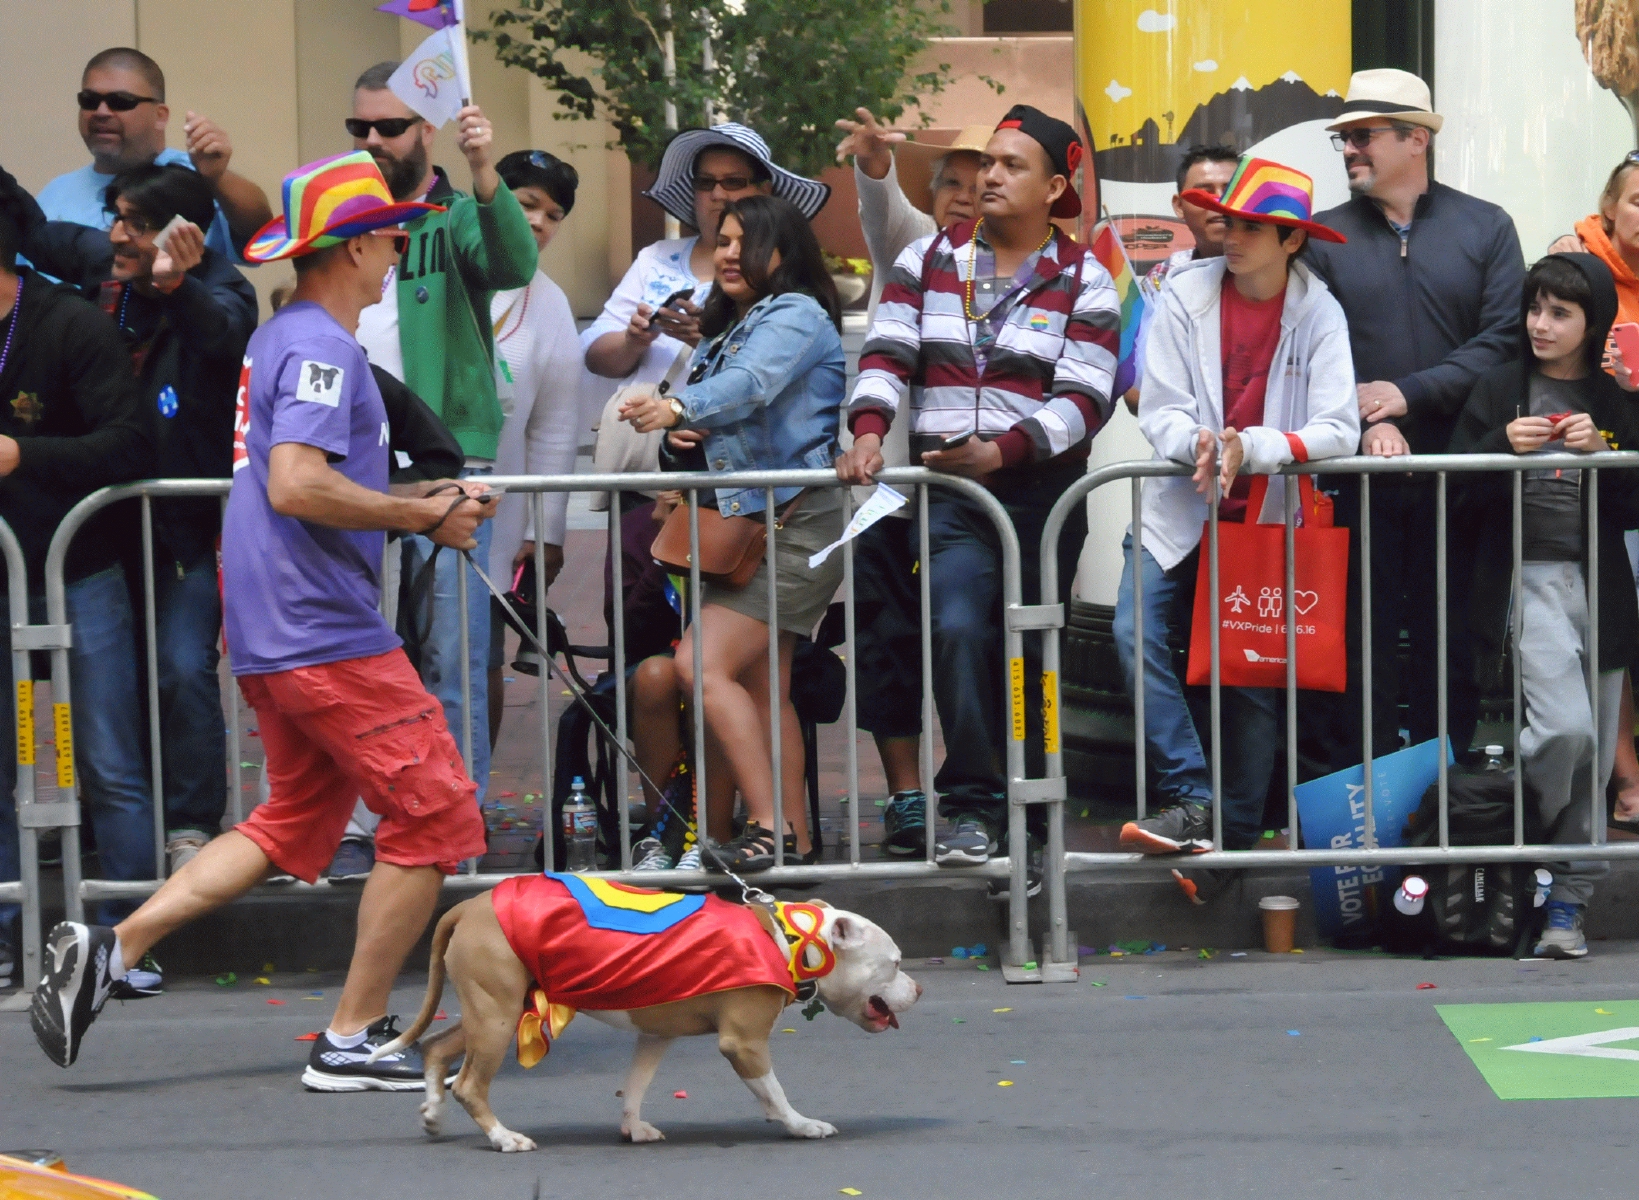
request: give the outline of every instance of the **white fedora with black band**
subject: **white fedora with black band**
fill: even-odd
[[[1357,71],[1351,77],[1343,109],[1326,129],[1333,132],[1360,120],[1377,117],[1425,127],[1432,132],[1439,132],[1444,119],[1432,110],[1431,93],[1426,82],[1412,73],[1392,68]]]
[[[706,129],[685,130],[674,137],[665,150],[655,183],[642,194],[658,203],[664,210],[684,224],[693,225],[696,219],[693,181],[695,162],[702,151],[717,146],[738,150],[761,164],[771,175],[773,194],[790,201],[810,220],[825,206],[831,191],[829,185],[785,170],[774,163],[767,143],[753,129],[729,121]]]

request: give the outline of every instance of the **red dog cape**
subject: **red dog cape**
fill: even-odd
[[[750,908],[707,896],[660,892],[578,875],[548,874],[505,879],[493,892],[492,905],[510,947],[531,972],[537,985],[519,1027],[519,1058],[526,1066],[534,1066],[576,1011],[630,1010],[742,987],[775,986],[796,997],[800,985],[829,972],[835,957],[818,933],[824,916],[813,905],[778,905],[778,918],[791,947],[784,955]]]

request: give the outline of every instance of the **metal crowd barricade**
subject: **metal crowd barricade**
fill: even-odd
[[[1586,592],[1588,599],[1587,681],[1595,731],[1599,725],[1599,615],[1598,472],[1639,468],[1639,452],[1604,452],[1596,454],[1448,454],[1393,458],[1349,457],[1288,466],[1280,474],[1353,475],[1360,479],[1361,647],[1362,746],[1365,849],[1301,849],[1296,798],[1296,633],[1292,607],[1295,584],[1295,487],[1286,488],[1286,751],[1289,846],[1285,849],[1230,851],[1223,850],[1220,696],[1217,481],[1208,496],[1207,545],[1212,631],[1210,700],[1213,849],[1187,858],[1193,868],[1249,868],[1332,865],[1527,862],[1639,858],[1639,841],[1610,843],[1599,840],[1605,825],[1605,797],[1598,770],[1591,772],[1592,841],[1586,844],[1525,844],[1523,773],[1518,767],[1522,704],[1519,646],[1521,637],[1522,479],[1526,470],[1583,470],[1588,504]],[[1513,671],[1514,840],[1510,846],[1451,846],[1449,834],[1449,782],[1446,755],[1438,756],[1438,844],[1425,847],[1379,847],[1373,811],[1372,744],[1371,483],[1374,476],[1434,475],[1437,501],[1435,602],[1437,614],[1438,740],[1447,742],[1447,475],[1504,471],[1512,475],[1512,587],[1509,634]],[[1190,467],[1155,460],[1114,463],[1087,475],[1064,493],[1049,514],[1042,533],[1041,586],[1043,603],[1062,594],[1054,552],[1068,514],[1097,487],[1130,479],[1133,499],[1132,554],[1137,561],[1143,547],[1142,489],[1147,478],[1192,475]],[[1055,853],[1049,853],[1046,876],[1050,927],[1045,954],[1051,965],[1075,961],[1068,943],[1066,872],[1156,864],[1156,859],[1133,853]],[[1144,817],[1147,786],[1145,750],[1142,571],[1134,568],[1134,729],[1138,817]],[[1051,714],[1058,711],[1061,630],[1048,627],[1043,648],[1044,704]],[[1063,790],[1065,769],[1054,720],[1047,723],[1046,781]],[[1050,847],[1062,847],[1062,804],[1052,805]]]
[[[21,905],[21,968],[23,990],[33,992],[41,977],[42,949],[41,910],[38,862],[38,842],[42,829],[69,824],[74,814],[63,806],[37,802],[35,792],[36,745],[34,715],[35,701],[29,651],[49,648],[54,633],[66,636],[66,630],[50,631],[30,624],[27,566],[21,548],[8,523],[0,519],[0,554],[4,557],[8,578],[7,592],[11,622],[11,673],[13,684],[15,826],[18,832],[19,880],[0,884],[0,903]],[[59,766],[68,761],[63,743],[57,743]]]
[[[60,786],[59,803],[41,808],[38,824],[64,826],[64,881],[69,913],[79,919],[87,900],[142,898],[156,890],[164,876],[163,740],[159,723],[151,505],[154,498],[227,494],[228,480],[157,480],[102,489],[81,501],[64,517],[51,543],[45,568],[49,630],[67,630],[64,570],[69,544],[88,518],[112,503],[141,498],[145,622],[148,630],[148,684],[156,840],[155,878],[144,881],[81,880],[76,829],[79,815],[71,778]],[[1023,607],[1018,539],[1005,510],[990,492],[971,481],[915,467],[881,471],[881,481],[914,490],[923,562],[928,558],[928,489],[941,487],[966,497],[984,511],[995,527],[1003,558],[1003,711],[1012,734],[1007,743],[1010,845],[1025,845],[1025,805],[1049,800],[1060,810],[1065,789],[1062,780],[1026,780],[1025,771],[1022,629],[1050,629],[1062,620],[1062,606]],[[779,536],[771,504],[775,487],[843,488],[844,520],[851,509],[850,492],[830,470],[498,477],[484,480],[498,489],[529,495],[536,529],[543,527],[545,493],[681,490],[689,497],[691,546],[698,551],[698,502],[719,487],[765,489],[769,563],[773,564]],[[852,542],[843,546],[846,614],[845,658],[849,793],[846,859],[807,865],[786,863],[782,838],[775,838],[776,867],[751,878],[762,885],[795,885],[851,878],[900,879],[944,874],[933,862],[935,823],[930,812],[923,859],[862,862],[860,832],[853,596]],[[1012,980],[1042,979],[1044,970],[1029,963],[1026,855],[961,870],[962,878],[1010,878],[1009,945],[1004,968]],[[620,869],[601,874],[623,882],[693,884],[722,880],[705,872],[632,872],[628,767],[621,757],[619,771]],[[933,713],[930,572],[919,573],[922,636],[923,730],[921,764],[925,781],[933,778]],[[623,606],[614,603],[615,736],[628,745]],[[550,673],[542,668],[540,694],[544,812],[551,818],[553,730],[549,707]],[[65,727],[70,684],[68,641],[41,635],[37,648],[52,649],[54,695]],[[228,809],[236,819],[242,816],[237,705],[230,697]],[[707,785],[703,720],[695,720],[694,740],[697,819],[704,826]],[[613,595],[623,594],[620,506],[616,499],[610,507],[609,538]],[[783,829],[787,798],[782,787],[779,737],[771,748],[776,828]],[[780,729],[778,639],[770,637],[771,729]],[[445,880],[449,889],[474,891],[494,886],[506,875],[469,873]],[[699,640],[695,639],[692,711],[704,712]],[[690,616],[697,623],[701,604],[698,560],[690,568]],[[544,546],[536,540],[537,595],[546,596]],[[768,616],[771,631],[778,628],[778,590],[770,588]],[[546,603],[537,604],[537,637],[546,646]],[[468,655],[462,654],[464,691],[485,683],[469,676]],[[269,890],[268,895],[302,895],[307,885]],[[544,839],[548,870],[552,867],[552,830]]]

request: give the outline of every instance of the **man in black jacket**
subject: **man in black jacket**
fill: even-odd
[[[55,221],[32,230],[24,250],[39,268],[76,285],[116,320],[126,344],[144,405],[156,430],[160,478],[230,478],[234,407],[246,343],[258,323],[255,290],[222,254],[205,244],[215,209],[210,184],[185,166],[146,164],[119,173],[105,194],[114,222],[107,232]],[[176,872],[217,832],[225,809],[226,745],[217,670],[222,619],[216,567],[221,502],[206,497],[163,500],[153,503],[156,639],[169,871]],[[140,586],[142,563],[134,557],[130,564],[133,586]],[[181,222],[160,244],[162,230],[179,217]]]
[[[1409,73],[1388,69],[1356,72],[1333,130],[1349,176],[1352,200],[1314,219],[1347,235],[1347,244],[1330,245],[1311,239],[1304,253],[1346,310],[1358,383],[1363,453],[1382,456],[1444,453],[1468,393],[1481,373],[1516,355],[1523,259],[1516,231],[1505,210],[1430,180],[1431,137],[1442,126],[1425,83]],[[1409,689],[1411,743],[1434,738],[1438,731],[1435,480],[1431,474],[1401,480],[1378,474],[1371,485],[1374,754],[1397,749],[1401,692]],[[1467,753],[1478,715],[1463,577],[1455,570],[1448,574],[1448,730],[1454,752]],[[1340,723],[1321,752],[1333,769],[1360,761],[1358,711]],[[1358,529],[1358,487],[1340,488],[1339,516]],[[1399,680],[1397,650],[1401,628],[1410,631],[1410,680]],[[1447,558],[1460,561],[1463,530],[1452,526]],[[1358,705],[1360,670],[1350,669],[1351,696]],[[1359,571],[1351,565],[1351,590],[1358,590]],[[1351,618],[1351,650],[1359,623]]]
[[[155,463],[151,426],[142,412],[127,353],[113,325],[94,305],[16,264],[23,227],[30,219],[33,201],[0,187],[0,399],[0,516],[17,536],[26,561],[33,621],[44,623],[44,566],[49,543],[65,513],[99,487],[152,475]],[[148,879],[154,875],[153,803],[142,759],[141,706],[132,633],[132,612],[118,557],[131,532],[117,512],[105,511],[85,524],[69,546],[64,573],[68,615],[74,634],[71,653],[74,759],[82,806],[96,837],[102,876],[108,879]],[[4,704],[0,730],[0,881],[19,879],[20,849],[13,793],[17,771],[14,705]],[[15,958],[16,906],[0,907],[0,975]],[[10,654],[0,655],[0,681],[12,695]]]

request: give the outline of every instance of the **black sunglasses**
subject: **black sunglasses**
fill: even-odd
[[[372,121],[356,118],[347,118],[344,123],[347,132],[353,137],[360,140],[367,139],[373,127],[384,138],[397,138],[422,122],[418,116],[410,118],[385,118]]]
[[[80,109],[87,112],[94,112],[105,103],[111,112],[127,112],[144,103],[160,103],[156,98],[140,96],[124,91],[117,91],[104,93],[86,89],[77,93],[76,99]]]
[[[1398,131],[1399,127],[1394,125],[1372,127],[1362,127],[1334,133],[1329,137],[1334,149],[1341,151],[1348,145],[1358,149],[1366,149],[1376,136],[1383,133]]]

